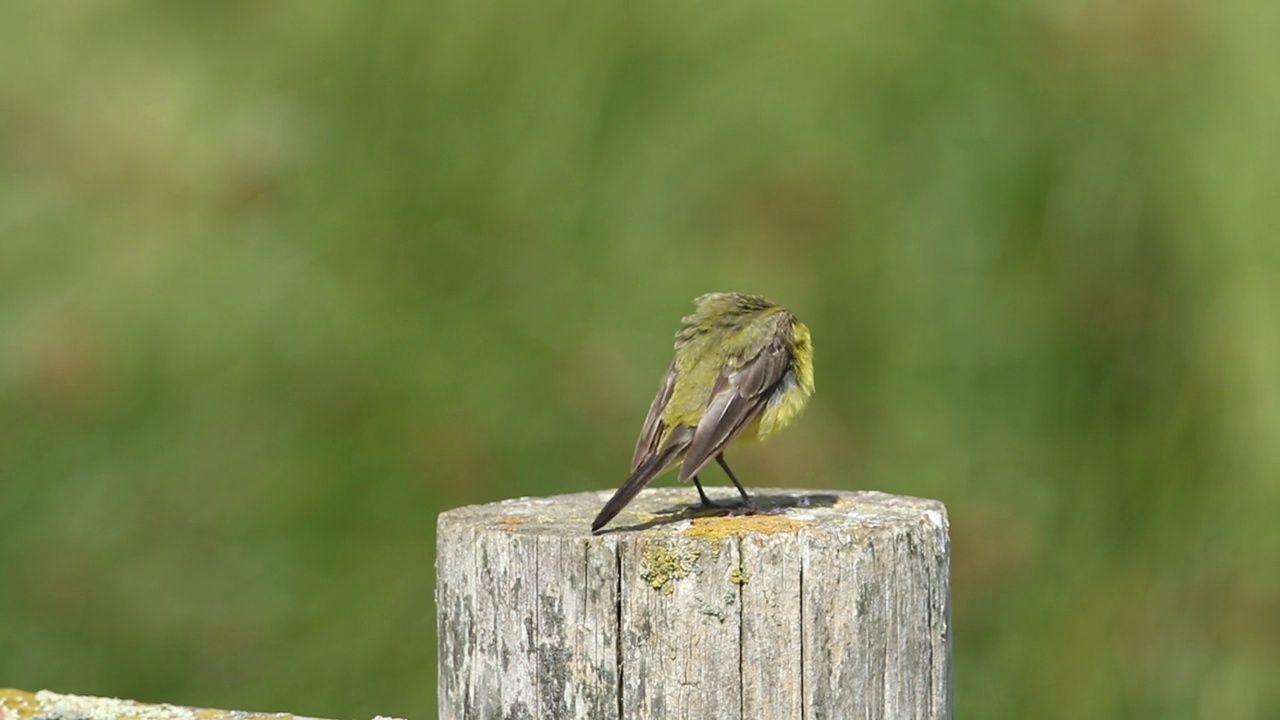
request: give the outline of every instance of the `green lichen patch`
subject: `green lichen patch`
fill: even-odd
[[[751,576],[749,572],[745,570],[742,566],[738,566],[731,571],[729,579],[733,583],[739,585],[744,585],[749,582]]]
[[[674,592],[674,582],[683,578],[695,571],[697,561],[702,551],[683,544],[669,544],[658,542],[649,542],[645,548],[641,563],[641,577],[653,588],[669,595]]]

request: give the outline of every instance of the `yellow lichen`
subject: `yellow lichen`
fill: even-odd
[[[733,583],[739,585],[743,585],[749,582],[751,575],[743,567],[739,566],[731,571],[729,580]]]
[[[694,520],[689,528],[684,531],[685,535],[696,538],[710,540],[718,540],[728,537],[752,534],[772,535],[782,533],[792,533],[812,523],[805,521],[793,520],[780,515],[763,515],[756,515],[699,518]]]
[[[0,717],[5,718],[15,717],[24,719],[29,718],[39,713],[39,704],[33,694],[15,689],[0,689]]]

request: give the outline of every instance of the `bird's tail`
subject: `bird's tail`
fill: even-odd
[[[648,458],[639,465],[624,482],[612,497],[604,506],[592,523],[592,533],[597,532],[617,515],[650,481],[663,472],[679,453],[687,447],[687,442],[676,442],[668,445],[662,452]]]

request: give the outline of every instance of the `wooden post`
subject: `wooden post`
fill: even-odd
[[[162,704],[150,704],[121,699],[64,694],[43,690],[33,693],[15,689],[0,688],[0,720],[21,720],[29,718],[40,720],[317,720],[309,717],[282,713],[270,713],[212,709]],[[376,716],[373,720],[396,720],[383,716]]]
[[[876,493],[772,489],[755,493],[763,515],[711,516],[688,509],[698,496],[690,487],[645,490],[600,536],[590,535],[589,523],[610,492],[519,499],[452,510],[439,516],[437,562],[440,718],[581,718],[595,720],[630,718],[723,718],[776,720],[950,718],[950,654],[947,517],[941,502]]]

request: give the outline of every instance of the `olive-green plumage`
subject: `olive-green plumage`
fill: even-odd
[[[722,457],[729,443],[766,440],[792,422],[803,409],[814,388],[811,339],[808,328],[785,309],[762,297],[729,293],[711,293],[695,299],[696,311],[685,318],[675,340],[675,357],[643,425],[632,460],[631,474],[591,524],[594,532],[606,525],[652,479],[678,465],[680,482],[694,481],[704,504],[709,502],[696,476],[714,458],[738,488],[749,508],[751,500]]]

